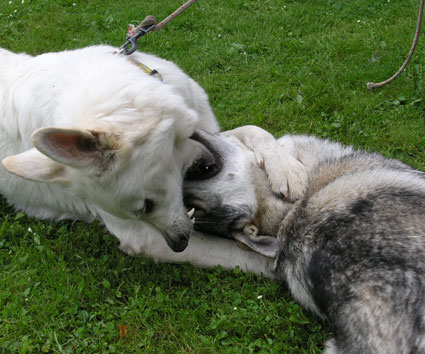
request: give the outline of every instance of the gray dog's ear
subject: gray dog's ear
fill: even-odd
[[[277,238],[269,236],[255,236],[251,234],[242,231],[232,232],[232,236],[238,241],[242,243],[248,247],[252,250],[264,256],[272,258],[276,258],[278,251],[278,242]]]

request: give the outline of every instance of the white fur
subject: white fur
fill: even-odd
[[[266,171],[271,190],[277,195],[281,194],[292,200],[298,199],[302,196],[306,186],[307,175],[304,166],[298,160],[294,158],[295,154],[294,147],[291,139],[281,138],[277,143],[273,135],[258,127],[249,125],[237,128],[233,130],[221,133],[225,136],[236,139],[243,144],[243,148],[254,153],[257,164]]]
[[[230,239],[211,236],[197,232],[192,232],[188,246],[183,252],[177,253],[172,251],[167,245],[165,241],[162,237],[151,238],[141,237],[134,239],[132,235],[135,233],[140,233],[140,223],[130,220],[126,220],[115,218],[115,220],[110,220],[110,229],[112,233],[120,232],[121,238],[121,244],[120,249],[130,254],[134,253],[154,260],[161,263],[165,262],[180,263],[189,263],[193,265],[207,268],[219,265],[226,269],[233,269],[238,266],[243,271],[247,271],[270,278],[275,278],[273,267],[274,260],[260,255],[249,250],[243,249],[237,246],[236,242]],[[156,232],[147,224],[143,224],[144,232],[149,228],[148,234]],[[127,245],[125,239],[126,236],[132,240],[131,248],[126,249]]]
[[[174,64],[148,54],[136,53],[134,58],[162,74],[163,82],[148,75],[124,56],[114,54],[114,47],[98,46],[71,51],[44,54],[36,57],[0,50],[0,156],[6,169],[0,167],[0,192],[13,204],[30,215],[45,219],[78,219],[88,221],[98,218],[122,241],[129,252],[139,251],[140,239],[153,241],[160,237],[158,231],[144,228],[146,221],[172,237],[178,233],[187,234],[192,229],[182,201],[182,186],[183,146],[196,127],[216,133],[218,127],[204,91]],[[64,154],[63,147],[51,143],[49,133],[63,133],[69,138],[76,135],[96,145],[96,151],[77,153],[71,148]],[[121,229],[111,228],[112,216],[132,220],[139,226],[128,231],[124,222]],[[134,212],[143,208],[146,198],[155,201],[155,210],[150,214],[140,215]]]
[[[189,150],[186,141],[196,127],[212,132],[218,132],[218,127],[204,91],[174,64],[148,54],[137,53],[133,55],[138,61],[161,73],[163,82],[149,76],[123,56],[114,55],[115,49],[107,46],[96,46],[73,51],[46,54],[34,57],[23,54],[15,54],[0,48],[0,156],[8,170],[0,166],[0,192],[13,204],[30,215],[44,219],[77,219],[87,221],[99,218],[120,241],[120,249],[132,255],[139,254],[161,262],[186,262],[205,267],[220,265],[229,269],[239,266],[244,270],[272,277],[272,263],[269,259],[237,247],[235,242],[226,239],[214,238],[193,232],[188,247],[181,253],[174,253],[152,223],[168,231],[187,227],[185,212],[182,201],[182,164]],[[98,145],[109,147],[115,157],[103,174],[97,156],[83,156],[75,161],[46,145],[43,135],[50,130],[42,127],[53,127],[52,131],[62,129],[74,131],[91,139],[93,131],[101,132],[97,139]],[[142,208],[145,198],[155,199],[157,207],[154,212],[139,219],[132,214],[133,210]],[[35,143],[43,153],[33,147],[31,137],[36,130]]]

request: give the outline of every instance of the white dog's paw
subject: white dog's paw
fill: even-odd
[[[120,244],[118,248],[123,252],[130,256],[137,256],[142,254],[142,247],[133,243],[134,244],[125,242],[127,243],[120,242]]]

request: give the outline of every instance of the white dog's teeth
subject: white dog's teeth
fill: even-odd
[[[188,217],[192,219],[193,213],[194,215],[195,210],[193,207],[191,210],[187,212]]]
[[[194,223],[195,225],[195,217],[194,217],[190,219],[193,225]]]

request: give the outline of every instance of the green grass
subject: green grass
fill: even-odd
[[[410,47],[415,27],[418,0],[360,0],[344,1],[322,0],[226,0],[212,1],[200,0],[164,29],[140,40],[141,49],[174,61],[205,88],[223,130],[246,124],[258,124],[278,136],[285,133],[301,133],[314,134],[394,157],[423,170],[425,161],[424,134],[424,87],[425,57],[422,37],[412,61],[403,75],[391,85],[375,91],[367,91],[366,81],[380,81],[392,75],[402,63]],[[2,201],[0,212],[0,353],[320,353],[330,333],[329,326],[298,306],[283,286],[274,281],[235,271],[231,272],[220,269],[204,270],[187,265],[160,265],[127,256],[117,250],[117,241],[96,223],[90,225],[74,222],[49,223],[35,220],[13,211]],[[24,0],[1,0],[0,5],[0,47],[34,54],[104,43],[120,46],[124,40],[126,23],[135,23],[151,13],[161,20],[184,2],[179,0],[148,1],[74,0]],[[120,340],[120,325],[127,326],[127,335]]]

